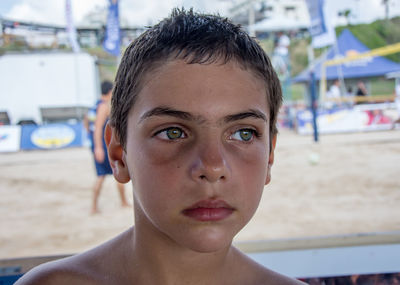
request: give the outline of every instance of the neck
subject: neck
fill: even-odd
[[[104,94],[101,98],[102,101],[106,102],[110,101],[111,97],[107,96],[104,96]]]
[[[221,284],[226,282],[226,277],[232,269],[232,265],[229,261],[231,256],[237,252],[230,244],[226,247],[213,252],[202,253],[183,246],[177,243],[169,237],[154,227],[154,225],[141,221],[140,215],[135,215],[135,228],[133,231],[134,264],[138,265],[134,269],[133,273],[138,284]],[[225,280],[221,280],[223,275]]]

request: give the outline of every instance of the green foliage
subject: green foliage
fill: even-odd
[[[344,29],[348,29],[364,44],[369,48],[373,49],[400,42],[400,17],[396,17],[388,21],[384,20],[378,20],[372,23],[368,24],[363,24],[347,26],[341,26],[336,28],[336,34],[339,35]],[[387,55],[386,58],[396,62],[400,62],[400,53],[394,53],[396,54]]]
[[[12,44],[5,46],[1,46],[0,49],[0,55],[4,55],[2,54],[12,51],[24,51],[28,50],[24,44],[16,43],[12,43]]]
[[[389,80],[385,78],[375,78],[370,80],[370,91],[372,96],[381,95],[392,95],[395,87],[394,80]]]
[[[365,24],[342,26],[336,28],[336,34],[339,35],[344,29],[348,29],[364,44],[370,49],[373,49],[400,42],[400,17],[396,17],[388,21],[384,20],[379,20],[369,24]],[[294,76],[306,68],[308,64],[307,48],[311,41],[309,37],[305,38],[299,39],[293,39],[290,46],[291,66],[291,75]],[[370,87],[371,95],[389,95],[393,93],[394,85],[393,80],[388,80],[384,78],[376,78],[370,80]],[[292,100],[297,100],[303,97],[306,91],[304,84],[295,84],[290,87],[290,91]],[[400,62],[400,53],[397,53],[386,56],[390,60],[397,62]],[[329,47],[314,50],[314,57],[317,58],[323,54],[328,48]]]
[[[259,41],[260,46],[261,46],[266,53],[270,56],[271,56],[273,52],[273,48],[274,44],[272,38],[267,38],[269,39],[263,39]]]
[[[308,57],[307,50],[310,43],[310,38],[305,38],[307,39],[293,39],[289,48],[290,55],[291,69],[291,74],[292,76],[297,74],[301,72],[308,64]]]
[[[290,86],[291,95],[291,99],[294,101],[304,100],[302,99],[305,98],[305,94],[308,92],[307,88],[305,84],[294,84]]]

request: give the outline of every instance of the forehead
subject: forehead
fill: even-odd
[[[265,82],[258,77],[253,71],[246,70],[233,60],[226,63],[194,64],[188,64],[182,60],[168,61],[157,68],[150,71],[144,76],[141,91],[139,92],[137,100],[130,113],[145,113],[147,109],[157,107],[157,105],[172,107],[186,111],[195,113],[200,112],[224,112],[227,114],[240,111],[242,109],[257,108],[261,109],[268,115],[269,110],[267,99]]]

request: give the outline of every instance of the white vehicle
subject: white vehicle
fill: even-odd
[[[71,120],[81,120],[87,109],[91,107],[99,96],[99,79],[96,58],[86,53],[70,53],[49,52],[45,53],[7,54],[0,56],[0,85],[2,89],[0,93],[0,118],[4,124],[15,124],[34,123],[39,124],[51,122],[65,122]]]

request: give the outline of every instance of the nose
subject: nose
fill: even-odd
[[[216,143],[208,142],[208,143],[200,145],[195,152],[195,157],[192,164],[191,169],[191,175],[194,180],[214,183],[220,181],[225,181],[229,178],[230,174],[230,170],[226,158],[226,153],[223,148],[222,143]]]

